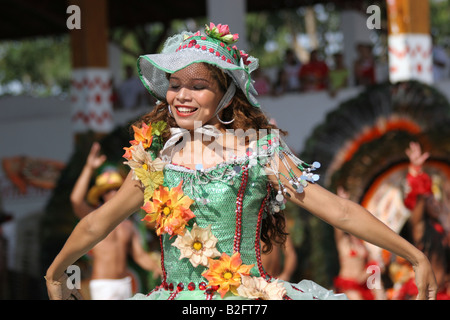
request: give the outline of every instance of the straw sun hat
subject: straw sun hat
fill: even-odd
[[[95,185],[90,189],[87,195],[87,202],[93,206],[97,206],[101,204],[100,198],[107,192],[112,190],[119,189],[122,184],[124,180],[121,174],[117,170],[111,169],[107,169],[102,173],[98,175],[95,181]]]
[[[258,60],[248,55],[243,51],[238,49],[234,44],[238,38],[238,34],[231,34],[228,26],[219,24],[217,26],[210,22],[210,25],[205,27],[205,31],[199,31],[195,33],[189,32],[185,32],[173,36],[167,39],[160,54],[151,54],[140,56],[138,60],[138,69],[141,80],[150,93],[159,100],[164,101],[169,85],[167,74],[172,74],[194,63],[198,63],[202,62],[211,64],[223,70],[232,78],[235,85],[242,90],[250,103],[255,107],[259,107],[256,97],[257,93],[254,87],[250,74],[258,68]]]

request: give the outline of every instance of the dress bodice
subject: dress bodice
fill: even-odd
[[[190,208],[195,215],[186,228],[190,229],[195,222],[199,227],[205,228],[211,225],[211,231],[218,240],[216,247],[220,253],[225,252],[230,256],[235,252],[240,252],[243,263],[249,265],[254,264],[250,274],[263,277],[264,273],[260,259],[260,224],[265,210],[265,206],[268,193],[268,178],[260,172],[264,169],[259,165],[249,167],[249,158],[219,164],[211,169],[202,170],[192,170],[181,166],[170,164],[165,166],[164,173],[165,185],[170,188],[176,187],[183,180],[183,193],[196,201]],[[179,259],[181,253],[173,244],[175,237],[165,234],[162,241],[164,271],[168,285],[176,286],[181,283],[186,287],[190,284],[197,286],[206,280],[201,274],[207,268],[200,265],[194,268],[187,258]]]
[[[156,223],[157,233],[160,237],[163,278],[162,284],[146,295],[135,295],[136,299],[271,299],[312,299],[316,298],[331,299],[336,298],[331,292],[306,279],[297,285],[272,278],[265,272],[261,260],[261,230],[263,219],[282,210],[287,197],[291,196],[287,191],[286,185],[291,184],[290,192],[302,193],[308,182],[317,181],[318,176],[312,172],[321,165],[317,163],[309,165],[296,157],[277,134],[269,134],[251,144],[245,145],[245,155],[229,157],[213,167],[205,169],[199,163],[193,170],[172,162],[173,156],[167,156],[163,150],[172,150],[186,130],[174,130],[159,155],[152,149],[156,139],[156,150],[162,141],[154,138],[149,149],[151,157],[144,150],[142,142],[149,143],[150,126],[143,125],[142,129],[134,128],[136,140],[131,141],[132,146],[126,149],[127,164],[133,169],[133,179],[140,180],[144,188],[144,209],[147,213],[144,220]],[[155,123],[156,128],[163,128],[160,123]]]

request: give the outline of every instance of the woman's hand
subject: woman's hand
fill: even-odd
[[[48,295],[51,300],[83,300],[82,296],[76,288],[70,290],[67,285],[68,276],[64,273],[57,281],[46,278],[46,283]]]
[[[415,273],[415,279],[418,290],[417,300],[435,300],[437,292],[437,285],[436,280],[429,261],[424,255],[421,260],[417,265],[413,266]]]

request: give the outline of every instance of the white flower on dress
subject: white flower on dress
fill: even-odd
[[[179,234],[172,246],[177,247],[180,251],[180,260],[187,257],[194,267],[201,265],[208,267],[209,263],[208,258],[220,257],[220,253],[216,248],[216,244],[218,240],[211,232],[211,224],[206,228],[198,227],[195,222],[191,231],[186,229],[184,236]]]
[[[261,277],[243,276],[241,278],[242,283],[237,289],[237,293],[241,296],[246,297],[251,299],[274,300],[282,300],[286,294],[286,290],[282,282],[276,280],[270,283]]]
[[[150,154],[144,148],[141,141],[140,143],[129,148],[130,150],[131,157],[128,161],[123,163],[130,166],[133,171],[133,177],[132,175],[133,180],[139,180],[136,174],[136,170],[142,169],[149,172],[155,172],[162,171],[165,165],[165,164],[159,157],[153,160]]]

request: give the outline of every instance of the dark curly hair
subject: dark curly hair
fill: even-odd
[[[241,89],[237,89],[230,105],[224,109],[221,116],[222,120],[226,122],[235,119],[232,123],[224,126],[227,129],[231,129],[235,130],[240,129],[244,130],[255,129],[258,135],[260,129],[267,129],[267,131],[274,129],[278,130],[283,135],[287,135],[287,132],[281,130],[275,125],[270,123],[266,115],[258,108],[253,107],[248,101]],[[263,253],[271,252],[274,243],[282,245],[285,243],[287,234],[285,230],[285,214],[281,211],[274,214],[270,214],[263,220],[261,230],[261,239],[263,243]],[[139,119],[134,125],[139,126],[141,122],[150,123],[160,121],[165,121],[169,128],[177,126],[175,119],[171,116],[168,110],[168,103],[164,101],[155,106],[153,110]],[[222,92],[225,92],[232,80],[226,73],[211,64],[203,63],[212,73],[213,77],[217,81]],[[170,130],[166,130],[162,137],[164,142],[170,138]]]

